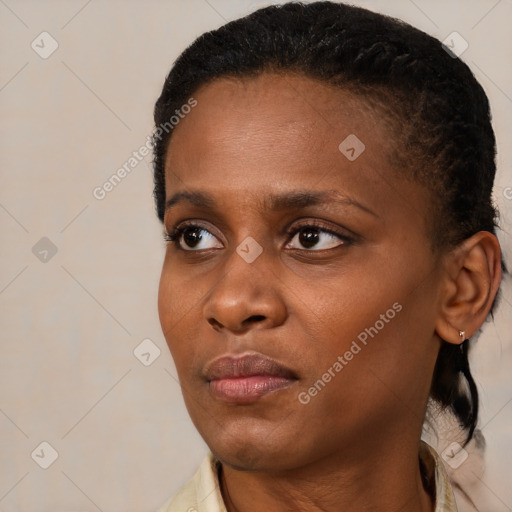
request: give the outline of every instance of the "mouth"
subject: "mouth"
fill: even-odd
[[[294,372],[270,358],[257,354],[252,354],[239,357],[225,356],[215,360],[205,369],[204,375],[209,384],[209,391],[214,398],[224,402],[246,404],[255,402],[267,395],[288,388],[295,383],[298,379]]]

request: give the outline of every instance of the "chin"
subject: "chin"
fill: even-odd
[[[295,439],[296,435],[292,433],[282,433],[270,442],[269,439],[275,429],[275,425],[268,425],[264,428],[252,425],[248,428],[238,424],[228,428],[220,427],[207,432],[199,430],[201,435],[216,458],[226,465],[240,471],[266,471],[286,469],[294,465],[295,461],[289,460],[297,455]]]

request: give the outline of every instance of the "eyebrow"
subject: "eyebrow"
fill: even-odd
[[[282,194],[270,194],[263,199],[262,204],[263,207],[272,211],[277,211],[299,209],[324,204],[330,202],[347,206],[353,206],[378,218],[377,214],[366,206],[351,198],[335,191],[320,191],[316,192],[304,191],[293,191]],[[203,192],[197,191],[181,191],[176,193],[166,201],[166,211],[181,203],[185,202],[200,208],[209,209],[214,209],[218,206],[213,196]]]

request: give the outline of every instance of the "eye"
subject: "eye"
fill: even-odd
[[[348,236],[312,222],[305,225],[294,227],[287,231],[288,238],[292,240],[287,244],[286,248],[311,251],[317,251],[326,250],[349,244],[352,240]],[[205,228],[196,224],[186,224],[174,228],[171,233],[165,234],[164,239],[167,243],[175,245],[177,249],[189,252],[204,250],[224,248],[223,246],[213,234]],[[299,247],[293,247],[294,243]]]
[[[293,237],[291,241],[287,244],[286,248],[293,248],[301,250],[313,250],[317,251],[330,249],[350,243],[351,240],[347,236],[311,222],[310,224],[292,228],[288,233],[289,237]],[[294,241],[300,245],[299,247],[289,247]]]
[[[174,244],[179,250],[188,251],[193,251],[223,248],[222,244],[218,241],[216,237],[203,227],[195,224],[191,224],[187,225],[183,225],[174,229],[171,233],[163,235],[166,242]]]

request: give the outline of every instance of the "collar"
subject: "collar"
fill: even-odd
[[[221,463],[210,452],[204,458],[199,468],[193,477],[172,497],[157,511],[159,512],[227,512],[221,493],[218,475]],[[420,461],[427,484],[431,486],[435,499],[435,512],[457,512],[455,500],[443,462],[435,450],[425,442],[421,440],[419,452]]]

